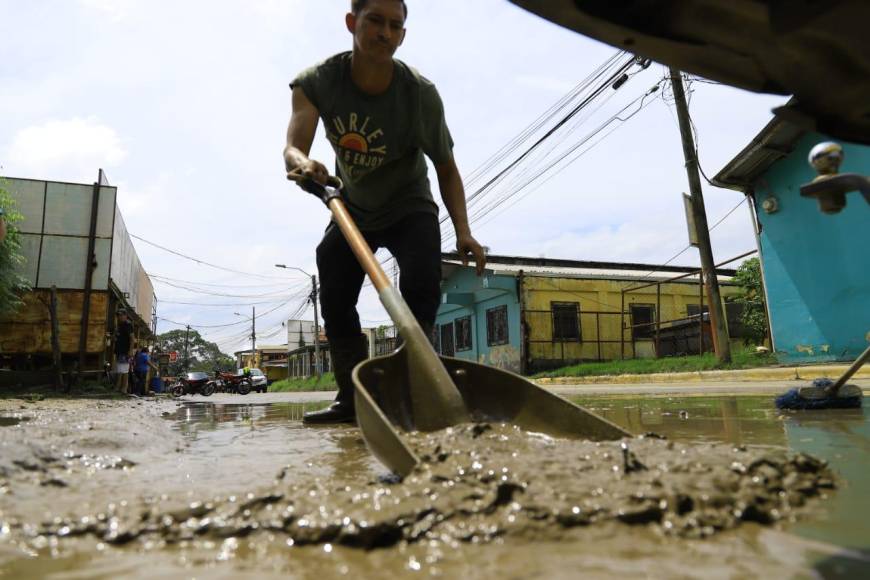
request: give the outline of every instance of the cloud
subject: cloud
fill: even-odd
[[[15,135],[8,149],[5,163],[7,172],[30,177],[91,181],[97,168],[109,168],[119,165],[125,158],[127,154],[116,131],[91,117],[83,118],[76,117],[69,120],[53,120],[19,130]]]
[[[130,9],[134,0],[79,0],[80,4],[86,8],[102,13],[108,17],[111,21],[118,22],[122,21],[129,15]]]

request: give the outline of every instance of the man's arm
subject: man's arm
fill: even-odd
[[[456,248],[465,266],[468,262],[468,254],[471,254],[476,264],[476,271],[478,276],[482,274],[486,263],[486,257],[482,247],[471,234],[470,227],[468,222],[464,187],[455,161],[452,157],[448,162],[435,166],[442,198],[453,223],[456,234]]]
[[[308,177],[325,185],[329,173],[324,165],[308,157],[319,119],[319,112],[300,87],[294,87],[292,93],[292,113],[287,132],[287,141],[284,151],[285,166],[287,171],[299,170]]]

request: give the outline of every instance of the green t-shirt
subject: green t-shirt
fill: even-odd
[[[343,196],[350,212],[361,230],[383,229],[411,213],[424,212],[439,215],[431,193],[424,153],[437,165],[451,161],[453,142],[446,124],[442,102],[434,85],[409,66],[396,59],[392,82],[386,91],[377,95],[369,95],[361,91],[351,79],[351,52],[344,52],[302,72],[289,86],[300,87],[319,112],[328,138],[335,152],[337,173],[345,185]]]

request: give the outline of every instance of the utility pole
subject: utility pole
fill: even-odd
[[[309,298],[313,305],[314,309],[314,336],[315,358],[315,370],[319,380],[322,374],[322,367],[320,359],[319,328],[318,303],[318,299],[317,280],[316,275],[309,274],[304,270],[300,268],[283,264],[275,264],[275,267],[285,269],[295,270],[310,276],[312,284],[312,290]],[[288,327],[288,353],[289,353],[289,329]],[[288,355],[288,376],[289,374],[289,354]]]
[[[319,333],[318,297],[317,282],[316,275],[311,275],[312,285],[311,299],[313,304],[314,312],[314,335],[315,357],[315,370],[319,381],[322,374],[322,368],[320,356]]]
[[[256,318],[255,307],[252,307],[252,332],[251,336],[252,344],[252,361],[251,366],[257,366],[256,355],[256,341],[255,322]]]
[[[719,363],[731,362],[730,345],[725,320],[710,239],[699,173],[698,163],[687,102],[680,72],[671,68],[670,73],[680,130],[690,192],[691,208],[696,228],[704,281],[708,297],[710,317],[715,352]],[[703,320],[703,310],[699,313]]]
[[[185,338],[185,371],[189,371],[189,341],[190,325],[187,325],[186,329]]]

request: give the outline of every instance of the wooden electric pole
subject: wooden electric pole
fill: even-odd
[[[187,325],[185,335],[185,354],[184,371],[187,372],[189,371],[189,338],[190,329],[191,329],[190,325]]]
[[[726,325],[710,239],[699,173],[698,163],[687,102],[680,72],[671,68],[670,73],[679,124],[691,198],[691,208],[695,223],[704,281],[707,293],[714,348],[718,361],[722,363],[731,361],[730,345]],[[699,314],[703,319],[703,311]]]
[[[315,358],[315,370],[318,381],[322,378],[322,367],[320,355],[319,334],[318,298],[317,279],[315,275],[311,275],[312,289],[311,295],[310,297],[313,304],[314,314],[314,336]]]

